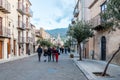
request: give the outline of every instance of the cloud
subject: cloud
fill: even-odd
[[[32,20],[31,20],[34,25],[35,23],[36,28],[44,27],[42,28],[47,29],[61,28],[68,27],[68,25],[70,22],[72,17],[73,11],[75,5],[74,0],[51,0],[53,1],[49,0],[30,0],[32,4],[32,9],[34,13],[33,16]]]

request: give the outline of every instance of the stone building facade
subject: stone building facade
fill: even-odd
[[[83,53],[82,53],[84,58],[94,59],[106,61],[109,60],[112,55],[118,48],[120,41],[120,30],[113,31],[109,33],[109,30],[111,29],[106,29],[104,30],[101,24],[102,23],[102,19],[101,18],[100,13],[104,12],[106,8],[107,8],[106,3],[107,0],[77,0],[77,3],[74,10],[74,18],[78,17],[77,18],[77,19],[72,19],[72,24],[76,24],[74,23],[76,22],[80,20],[86,21],[90,23],[91,25],[92,23],[92,27],[90,28],[94,29],[94,35],[93,37],[88,39],[85,43],[84,45],[83,43]],[[114,59],[112,62],[115,63],[120,64],[120,55],[118,54]],[[76,21],[74,20],[78,20]]]
[[[34,39],[32,35],[30,19],[32,16],[33,15],[31,10],[30,9],[31,4],[29,0],[0,0],[0,59],[8,59],[16,57],[22,56],[27,54],[27,43],[29,43],[28,40],[28,35],[26,34],[30,34],[29,36],[32,41]],[[33,41],[32,43],[34,43]]]
[[[107,4],[106,0],[94,0],[90,6],[89,7],[91,14],[90,13],[91,18],[90,22],[93,24],[94,34],[95,36],[93,38],[89,39],[89,52],[93,51],[94,53],[94,58],[100,60],[109,60],[112,55],[118,48],[120,41],[120,35],[119,37],[120,33],[120,30],[116,30],[116,31],[109,32],[110,29],[106,29],[106,30],[103,29],[101,23],[102,25],[102,20],[100,16],[100,13],[104,12],[107,7],[106,2]],[[120,64],[120,60],[117,55],[116,58],[112,61],[115,63],[116,63]]]

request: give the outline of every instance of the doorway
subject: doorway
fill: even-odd
[[[102,36],[101,41],[101,60],[106,60],[106,40],[105,36]]]

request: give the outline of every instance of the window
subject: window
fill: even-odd
[[[101,5],[101,13],[104,13],[107,8],[106,1]]]
[[[9,22],[8,26],[9,24],[9,28],[11,26],[11,22]]]
[[[106,0],[101,6],[101,13],[105,13],[105,12],[107,8]],[[105,22],[105,21],[101,16],[101,22]]]

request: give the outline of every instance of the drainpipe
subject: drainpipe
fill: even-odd
[[[84,12],[85,10],[84,11],[85,5],[85,1],[83,0],[81,0],[82,8],[82,19],[84,22],[85,18]]]

